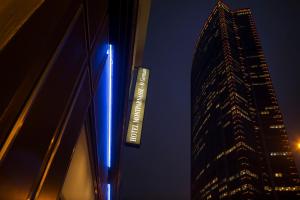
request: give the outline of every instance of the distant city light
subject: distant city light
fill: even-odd
[[[300,142],[298,142],[297,146],[297,150],[298,148],[300,151]]]

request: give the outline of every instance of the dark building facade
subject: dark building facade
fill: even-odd
[[[232,12],[224,2],[218,1],[200,33],[193,60],[191,87],[191,113],[192,117],[191,158],[191,191],[193,200],[204,199],[273,199],[288,200],[300,199],[300,181],[288,140],[287,132],[283,122],[283,118],[278,105],[265,58],[257,33],[254,21],[250,9],[240,9]]]
[[[7,200],[36,199],[47,200],[54,199],[71,200],[75,199],[90,200],[96,199],[107,200],[119,199],[121,146],[126,132],[124,128],[128,109],[128,98],[131,76],[134,65],[140,65],[142,57],[147,27],[147,23],[150,5],[150,1],[128,0],[30,0],[26,1],[10,0],[3,0],[0,4],[0,138],[0,199]]]

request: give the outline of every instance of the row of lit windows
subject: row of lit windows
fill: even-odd
[[[249,77],[254,78],[267,78],[269,81],[269,74],[268,73],[257,75],[256,76],[256,72],[255,75],[252,75]]]
[[[226,192],[222,193],[219,197],[221,199],[226,198],[224,197],[228,196],[228,192]]]
[[[245,147],[245,148],[254,152],[255,150],[251,147],[243,142],[238,142],[237,144],[233,146],[229,149],[220,153],[216,158],[217,160],[219,159],[224,155],[226,155],[230,153],[236,149],[240,147]]]
[[[192,151],[193,154],[196,153],[195,158],[199,155],[199,154],[204,148],[206,144],[207,143],[202,143],[200,140],[193,149],[193,153]],[[200,148],[200,146],[201,142],[202,144]]]
[[[205,112],[206,114],[208,112],[212,105],[212,101],[209,101],[207,104]]]
[[[279,129],[284,128],[284,125],[272,125],[268,128],[275,129]]]
[[[216,76],[218,75],[218,71],[215,71],[219,68],[218,67],[214,67],[216,68],[213,68],[211,72],[209,74],[207,78],[203,84],[202,82],[202,86],[201,89],[202,93],[210,86],[214,85],[214,84],[216,81]]]
[[[197,136],[204,126],[206,122],[207,122],[210,117],[210,112],[203,121],[202,123],[198,129],[195,136]]]
[[[220,192],[224,191],[220,196],[218,197],[221,199],[227,196],[231,196],[234,195],[239,192],[247,190],[254,190],[254,186],[251,184],[243,184],[242,186],[234,189],[230,191],[226,191],[228,188],[227,184],[217,190]],[[215,178],[204,187],[201,191],[202,194],[206,189],[209,189],[202,195],[202,197],[208,196],[207,197],[207,198],[211,198],[211,196],[210,191],[211,193],[213,189],[214,191],[219,185],[213,183],[216,183],[218,179],[216,178]],[[258,177],[257,175],[253,173],[248,170],[242,170],[241,172],[236,175],[237,176],[239,176],[245,174],[249,174],[253,175],[257,178]],[[229,178],[230,181],[234,180],[236,178]]]
[[[206,21],[204,26],[203,29],[202,29],[200,34],[198,38],[197,45],[198,46],[199,46],[199,42],[203,40],[202,39],[203,35],[211,21],[212,20],[214,15],[216,14],[217,10],[215,7],[214,9],[210,15],[207,21]]]
[[[213,184],[215,185],[211,185],[213,186],[209,188],[202,196],[203,199],[206,195],[208,200],[209,199],[211,198],[211,194],[209,194],[219,186],[218,184]]]
[[[242,85],[246,85],[246,83],[239,77],[235,74],[234,73],[234,78],[238,83]]]
[[[236,96],[243,101],[243,102],[248,103],[248,102],[245,98],[241,96],[237,93],[236,92]]]
[[[220,74],[219,69],[220,67],[219,66],[217,67],[212,69],[212,73],[211,71],[209,75],[207,78],[204,83],[200,84],[202,85],[201,90],[201,94],[203,97],[206,96],[207,89],[211,86],[213,86],[214,85],[216,81],[216,77]],[[209,95],[208,98],[210,98]],[[216,71],[217,70],[219,71]]]
[[[200,177],[205,171],[205,169],[203,169],[199,172],[201,173],[198,173],[198,174],[196,178],[197,181]],[[206,166],[206,169],[208,169],[210,165],[209,162]]]
[[[271,151],[270,156],[284,156],[291,155],[291,152],[272,152]]]
[[[300,186],[289,186],[287,187],[275,187],[274,190],[277,191],[281,191],[283,192],[288,191],[286,192],[293,191],[300,191]],[[264,190],[268,191],[272,191],[273,190],[272,187],[268,186],[266,186],[265,185]]]
[[[231,196],[234,195],[239,192],[246,190],[254,190],[254,189],[253,185],[249,184],[245,184],[240,187],[232,190],[231,191],[222,193],[219,197],[221,199],[222,199],[227,196]]]
[[[226,128],[229,124],[230,126],[230,121],[227,122],[221,127]]]
[[[253,86],[257,86],[268,85],[271,83],[269,82],[255,82],[257,83],[252,83]]]
[[[275,173],[274,176],[278,178],[282,177],[284,175],[282,173],[278,172],[279,173]]]
[[[231,181],[232,181],[246,174],[257,179],[258,177],[258,175],[254,173],[247,169],[241,171],[235,175],[231,176],[227,179],[228,178],[224,178],[222,182],[226,183],[226,180]],[[204,193],[204,192],[206,193],[201,196],[205,196],[210,193],[210,192],[218,187],[218,184],[216,184],[218,180],[218,179],[216,176],[214,179],[204,186],[204,188],[199,192]],[[248,188],[253,188],[253,186],[249,184],[244,184],[241,188],[244,190]],[[219,192],[221,192],[227,189],[228,188],[227,185],[222,186],[224,187],[219,188]],[[199,179],[202,174],[203,174],[205,170],[203,169],[199,174],[196,179]],[[211,188],[208,190],[206,189]],[[235,193],[233,192],[232,192],[233,194]],[[230,195],[232,195],[231,192]]]
[[[195,158],[197,158],[197,157],[204,148],[206,144],[204,143],[203,143],[200,148],[196,153]]]
[[[246,174],[252,177],[257,178],[258,178],[258,175],[254,173],[247,169],[246,170],[242,170],[240,173],[241,176]]]
[[[214,179],[209,182],[209,183],[204,186],[204,188],[199,192],[203,193],[206,189],[207,191],[207,188],[209,188],[218,181],[218,179],[216,176]]]
[[[280,119],[283,117],[279,114],[275,114],[277,115],[273,115],[272,118],[276,119]],[[268,111],[261,111],[260,114],[263,115],[268,115],[271,113]],[[270,110],[270,109],[269,108],[269,110]]]
[[[194,133],[196,130],[198,124],[201,118],[201,116],[197,115],[192,117],[194,118],[192,119],[193,121],[192,131],[194,139],[192,140],[195,140],[197,136],[199,131],[198,130],[195,135]]]
[[[222,110],[227,107],[230,103],[230,101],[228,100],[224,102],[226,103],[222,105],[221,108]]]
[[[242,186],[234,189],[230,191],[226,191],[225,190],[229,189],[228,188],[227,185],[224,186],[219,189],[219,193],[220,192],[225,191],[220,196],[219,194],[219,198],[221,199],[227,196],[231,196],[234,195],[239,192],[247,190],[253,190],[255,189],[253,185],[251,184],[243,184]],[[218,187],[218,184],[213,185],[208,191],[207,191],[201,196],[203,197],[207,196],[207,198],[211,198],[212,197],[210,193],[210,192]]]
[[[269,113],[269,111],[263,111],[259,113],[262,115],[268,115]]]
[[[218,6],[222,8],[228,12],[230,12],[229,8],[221,2],[218,2]]]
[[[248,15],[252,13],[250,11],[246,11],[240,12],[240,11],[235,14],[240,15]]]
[[[265,107],[266,110],[275,110],[280,108],[277,106],[268,106],[270,107]]]
[[[272,117],[275,119],[281,119],[283,117],[279,114],[277,114]]]
[[[217,94],[214,90],[213,92],[212,92],[208,95],[205,97],[207,101],[208,101],[212,100],[216,98]]]
[[[250,121],[252,120],[246,115],[239,110],[236,110],[231,113],[234,115],[235,115],[235,114],[240,116]]]
[[[219,188],[219,192],[221,192],[227,189],[228,188],[227,185],[222,186],[224,187]]]
[[[229,177],[228,180],[231,181],[232,181],[246,174],[257,179],[258,179],[258,175],[254,173],[247,169],[245,170],[243,170],[238,173],[234,175]]]
[[[234,80],[238,83],[242,85],[246,85],[246,82],[245,84],[244,80],[241,79],[236,73],[240,74],[242,72],[231,72],[228,78],[228,80]]]
[[[206,169],[202,169],[198,175],[196,176],[196,180],[198,180],[204,172],[205,170]]]
[[[245,114],[247,114],[247,112],[245,111],[240,107],[236,105],[231,108],[232,112],[234,110],[239,110]]]

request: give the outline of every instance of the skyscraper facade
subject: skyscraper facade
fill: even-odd
[[[295,165],[282,115],[279,108],[272,84],[268,68],[250,9],[240,9],[232,12],[227,5],[219,0],[205,24],[200,34],[194,55],[191,80],[191,121],[192,125],[191,146],[191,162],[192,168],[191,175],[192,189],[192,200],[205,199],[284,199],[300,199],[300,184],[299,175]]]

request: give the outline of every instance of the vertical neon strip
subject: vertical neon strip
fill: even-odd
[[[111,186],[109,183],[107,186],[107,200],[111,200]]]
[[[109,66],[108,73],[108,110],[108,137],[107,154],[108,152],[107,159],[107,165],[110,169],[111,165],[111,146],[112,120],[112,91],[113,87],[112,83],[113,63],[113,58],[112,45],[109,45],[109,63],[108,68]]]

